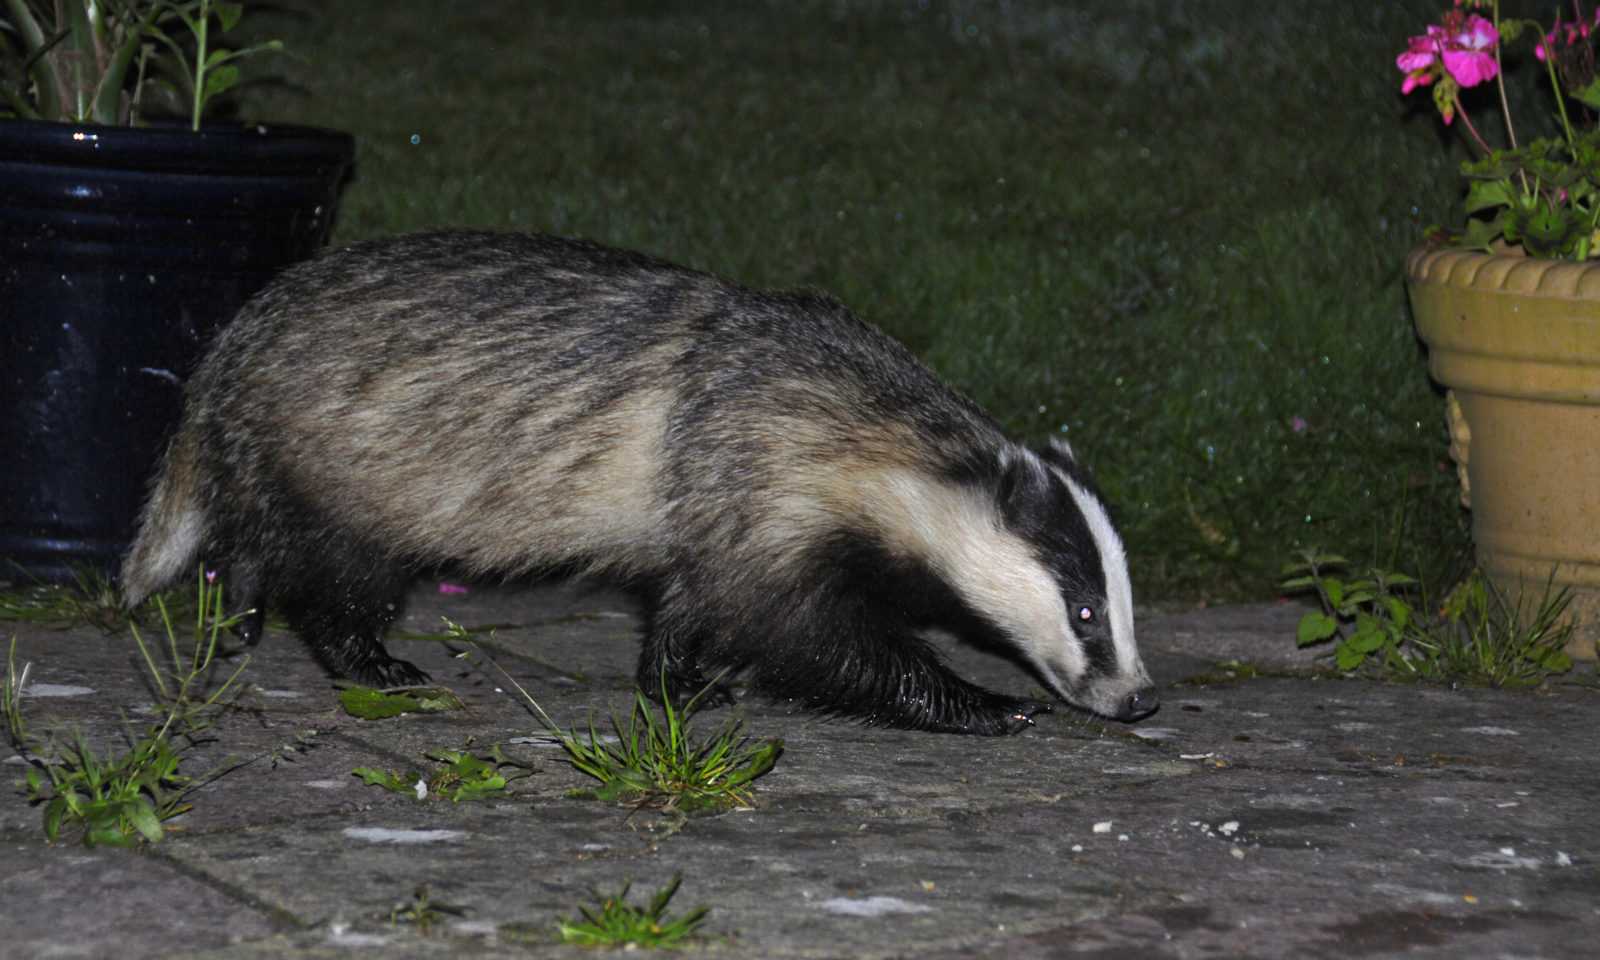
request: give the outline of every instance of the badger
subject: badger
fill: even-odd
[[[388,686],[426,682],[418,667],[390,656],[381,642],[414,577],[442,567],[493,578],[560,573],[605,577],[639,598],[644,619],[637,677],[643,690],[730,700],[725,677],[744,676],[751,691],[819,711],[902,728],[993,735],[1025,729],[1048,703],[989,691],[954,674],[931,641],[941,633],[1011,654],[1062,702],[1128,722],[1156,710],[1157,697],[1137,650],[1125,551],[1099,493],[1064,441],[1031,449],[1008,440],[990,415],[943,383],[906,348],[820,292],[761,292],[640,254],[555,236],[444,232],[361,242],[283,271],[218,334],[186,386],[182,419],[160,462],[120,575],[125,602],[135,605],[205,559],[255,611],[240,629],[247,643],[261,637],[261,611],[270,603],[331,673]]]

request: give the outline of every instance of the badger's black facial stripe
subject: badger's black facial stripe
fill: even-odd
[[[1033,545],[1041,563],[1052,572],[1069,604],[1068,609],[1074,619],[1081,619],[1081,609],[1088,607],[1091,613],[1105,605],[1105,575],[1099,549],[1084,513],[1065,484],[1057,476],[1045,475],[1043,479],[1019,479],[1010,485],[1008,497],[1002,501],[1002,511],[1008,526]]]
[[[1087,677],[1102,677],[1113,676],[1118,672],[1117,659],[1114,642],[1108,626],[1102,619],[1077,623],[1076,634],[1084,654]]]

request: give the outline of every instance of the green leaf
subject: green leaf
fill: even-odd
[[[346,712],[355,717],[370,720],[384,719],[416,712],[437,712],[464,709],[464,704],[449,690],[442,688],[417,688],[403,691],[387,692],[359,685],[350,685],[340,689],[339,700]]]
[[[1465,207],[1467,213],[1474,213],[1482,210],[1511,205],[1515,202],[1516,193],[1508,180],[1473,180],[1469,184]]]
[[[222,93],[236,85],[240,78],[240,72],[237,66],[225,65],[214,68],[206,74],[204,86],[203,99],[208,100]]]
[[[1311,612],[1302,617],[1297,628],[1296,636],[1297,646],[1303,647],[1327,640],[1337,632],[1338,624],[1336,620],[1320,612]]]
[[[43,827],[47,841],[54,843],[59,836],[61,821],[68,808],[67,799],[62,796],[56,796],[45,808],[43,816]]]
[[[1343,600],[1345,592],[1345,585],[1339,580],[1335,578],[1323,578],[1323,588],[1327,595],[1330,605],[1337,609],[1341,609],[1344,605]]]
[[[1537,661],[1542,668],[1553,673],[1566,673],[1572,669],[1573,662],[1570,656],[1563,650],[1559,648],[1544,651],[1542,656],[1537,657]]]
[[[1598,77],[1583,88],[1569,92],[1570,95],[1592,109],[1600,110],[1600,77]]]
[[[1389,613],[1390,618],[1396,630],[1403,630],[1411,620],[1412,612],[1410,606],[1403,600],[1397,597],[1386,597],[1384,601]]]
[[[1514,209],[1507,224],[1507,237],[1511,239],[1514,226],[1517,239],[1530,254],[1539,257],[1556,257],[1567,252],[1586,231],[1587,227],[1580,212],[1564,208],[1556,208],[1541,199],[1534,209]]]
[[[1367,654],[1354,648],[1347,641],[1340,644],[1336,650],[1335,660],[1338,668],[1343,671],[1351,671],[1360,666],[1365,661]]]
[[[125,812],[126,817],[133,827],[149,842],[154,843],[160,840],[163,832],[157,813],[146,797],[140,796],[133,801]]]
[[[1279,586],[1280,590],[1287,592],[1296,592],[1304,590],[1311,587],[1315,584],[1315,579],[1310,576],[1300,576],[1283,581]]]
[[[352,774],[361,777],[367,785],[377,786],[399,793],[415,793],[415,783],[422,778],[416,773],[400,774],[368,767],[353,769]]]
[[[1357,617],[1355,630],[1345,643],[1353,649],[1363,653],[1374,653],[1383,646],[1386,639],[1386,633],[1377,620],[1371,616],[1363,613]]]
[[[1461,239],[1461,245],[1471,249],[1488,250],[1494,242],[1506,234],[1506,210],[1501,210],[1495,217],[1487,221],[1477,218],[1468,218]]]
[[[239,23],[244,11],[243,4],[234,2],[224,2],[212,5],[212,10],[218,19],[221,26],[221,32],[225,33],[231,30]]]
[[[1369,580],[1358,584],[1352,584],[1344,599],[1344,607],[1352,611],[1360,607],[1370,604],[1377,597],[1374,587]]]

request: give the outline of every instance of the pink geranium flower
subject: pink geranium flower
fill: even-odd
[[[1435,25],[1429,25],[1426,35],[1410,37],[1407,51],[1397,56],[1396,65],[1406,76],[1402,86],[1402,94],[1409,94],[1416,86],[1432,84],[1434,78],[1434,65],[1438,58],[1437,54],[1444,34],[1443,28]]]
[[[1467,17],[1461,30],[1451,32],[1443,44],[1442,57],[1444,67],[1462,88],[1471,87],[1493,78],[1499,70],[1494,54],[1499,37],[1492,23],[1475,13]]]
[[[1462,88],[1472,87],[1493,78],[1499,72],[1494,53],[1499,37],[1492,23],[1475,13],[1462,19],[1457,12],[1446,16],[1445,25],[1429,25],[1426,35],[1410,37],[1406,51],[1396,57],[1396,67],[1406,74],[1401,91],[1406,95],[1418,86],[1431,84],[1436,78],[1439,65]]]
[[[1564,34],[1566,45],[1570,47],[1589,37],[1592,29],[1600,26],[1600,8],[1596,9],[1592,22],[1579,21],[1562,25],[1559,16],[1551,31],[1539,42],[1535,44],[1535,54],[1538,60],[1545,61],[1548,51],[1553,54],[1558,33]]]

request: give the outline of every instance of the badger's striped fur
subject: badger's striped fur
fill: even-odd
[[[1034,451],[1009,443],[988,415],[941,383],[905,349],[824,295],[753,292],[711,276],[588,243],[539,236],[445,233],[362,243],[288,270],[252,300],[220,336],[187,388],[185,410],[121,574],[126,601],[137,602],[205,557],[250,604],[274,603],[332,672],[387,684],[420,680],[419,670],[387,655],[380,641],[416,572],[449,563],[486,576],[557,570],[605,575],[635,589],[647,611],[639,683],[654,691],[664,668],[675,695],[696,691],[717,670],[744,671],[756,691],[884,724],[985,734],[1019,730],[1045,705],[985,691],[950,673],[925,638],[936,629],[1013,651],[1060,698],[1102,714],[1131,720],[1154,710],[1155,697],[1136,650],[1126,559],[1103,504],[1065,444]]]

